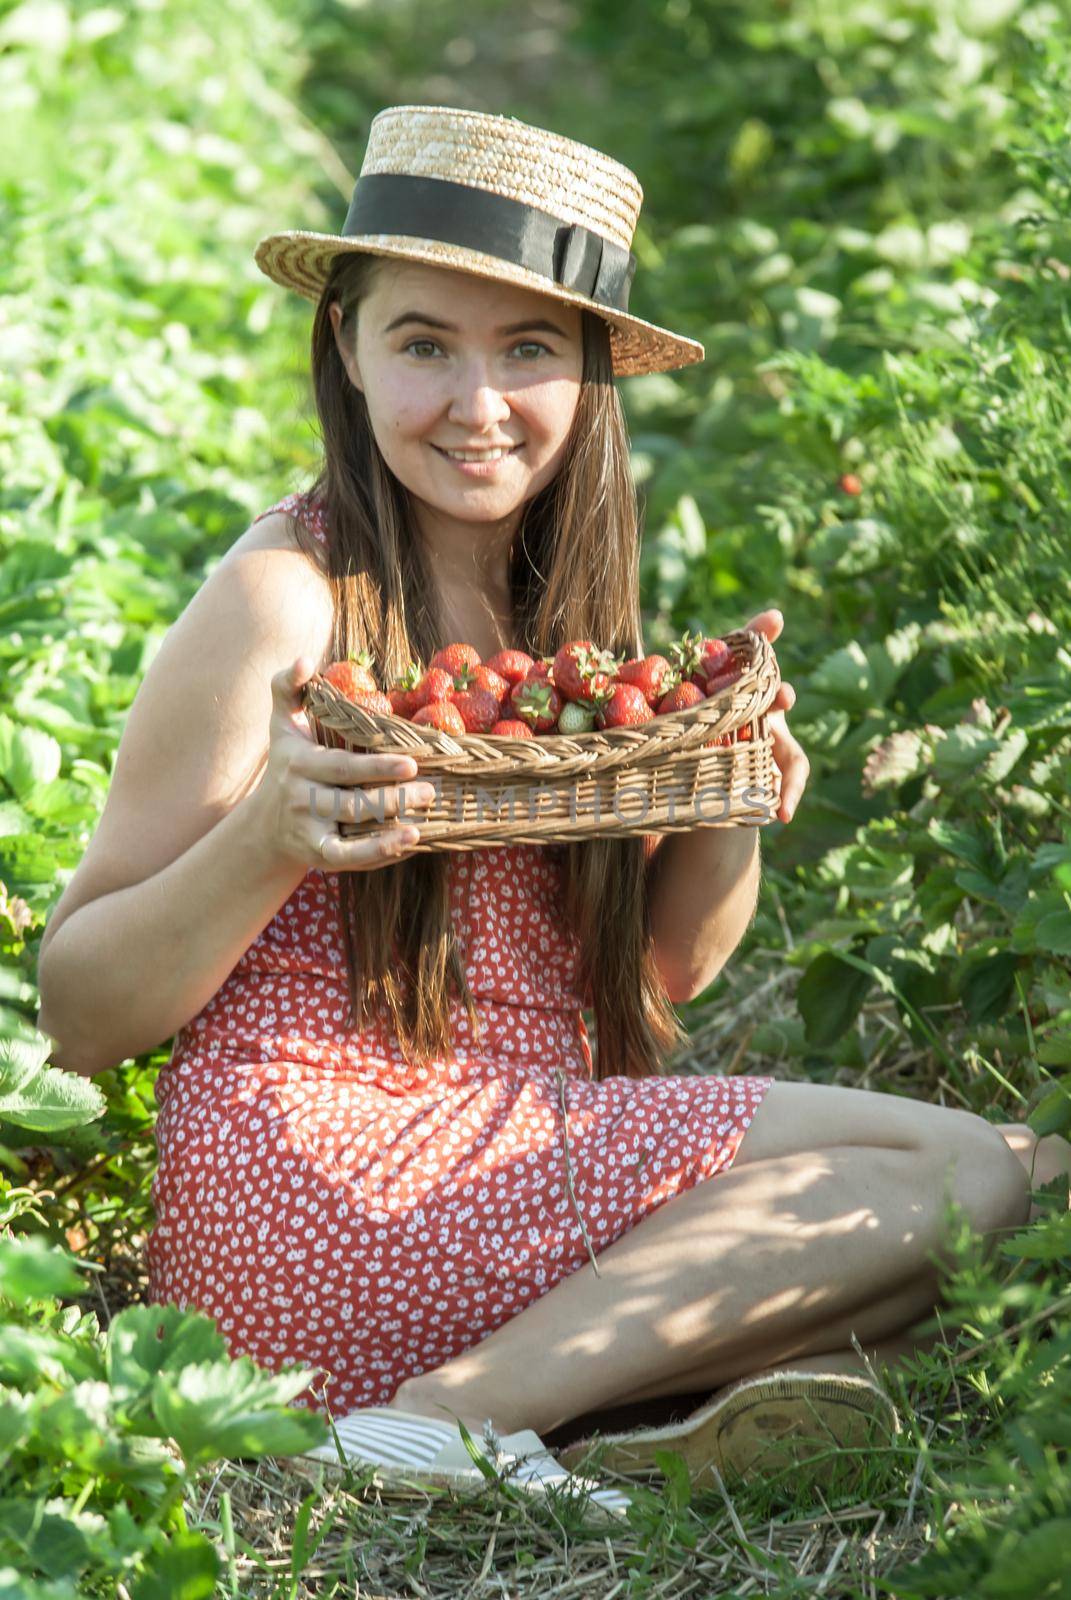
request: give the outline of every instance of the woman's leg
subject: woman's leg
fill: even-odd
[[[697,1371],[710,1388],[792,1357],[844,1348],[854,1333],[862,1345],[896,1335],[933,1311],[940,1277],[930,1255],[942,1256],[946,1193],[964,1207],[982,1236],[1025,1222],[1030,1198],[1026,1172],[996,1128],[969,1113],[868,1091],[821,1085],[776,1082],[763,1100],[729,1170],[668,1200],[599,1254],[599,1277],[585,1265],[471,1349],[400,1386],[391,1404],[443,1418],[453,1411],[471,1425],[490,1415],[502,1432],[525,1426],[546,1432],[574,1416],[638,1396],[687,1391]]]
[[[867,1371],[868,1364],[876,1370],[933,1347],[942,1337],[940,1331],[914,1334],[906,1329],[890,1337],[871,1342],[861,1357],[851,1345],[816,1353],[791,1356],[790,1363],[794,1369],[818,1371]],[[995,1125],[1030,1177],[1031,1188],[1037,1188],[1058,1176],[1071,1177],[1071,1143],[1061,1136],[1049,1135],[1040,1139],[1025,1123]],[[705,1387],[707,1374],[703,1368],[683,1375],[676,1389],[655,1388],[624,1397],[622,1404],[674,1392],[697,1392]],[[1032,1205],[1029,1221],[1042,1213],[1041,1207]],[[778,1369],[776,1364],[747,1375],[752,1376]]]

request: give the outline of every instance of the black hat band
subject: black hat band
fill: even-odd
[[[406,174],[371,174],[358,178],[341,236],[390,234],[437,240],[501,258],[611,308],[627,312],[631,283],[638,262],[633,252],[581,225],[567,224],[551,213],[490,191],[442,179]]]

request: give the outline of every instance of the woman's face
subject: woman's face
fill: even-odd
[[[480,522],[507,528],[517,520],[521,507],[556,476],[578,401],[582,368],[582,315],[580,309],[524,288],[426,264],[385,260],[370,293],[359,303],[355,353],[339,342],[340,306],[329,307],[337,342],[351,380],[364,393],[374,434],[387,465],[437,525]],[[511,453],[479,476],[460,469],[444,454],[444,450],[481,448],[507,444]]]

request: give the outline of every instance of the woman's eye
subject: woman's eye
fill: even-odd
[[[549,355],[554,354],[548,347],[538,341],[523,341],[514,347],[515,350],[526,349],[533,349],[544,352]],[[436,341],[428,339],[411,340],[403,349],[406,353],[422,346],[429,346],[434,349],[439,348]]]

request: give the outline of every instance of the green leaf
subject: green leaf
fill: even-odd
[[[1005,1013],[1015,997],[1015,976],[1020,958],[1011,951],[999,951],[973,963],[961,980],[958,992],[970,1021],[977,1024],[994,1021]]]
[[[143,1489],[157,1498],[179,1466],[169,1446],[160,1439],[123,1431],[122,1423],[115,1415],[110,1387],[103,1379],[80,1382],[64,1393],[54,1397],[45,1390],[37,1395],[32,1416],[35,1448],[44,1458],[76,1466],[87,1474],[109,1478]]]
[[[107,1375],[116,1401],[128,1408],[149,1395],[154,1377],[161,1371],[178,1371],[188,1364],[219,1361],[226,1357],[225,1341],[213,1319],[198,1311],[185,1309],[173,1304],[127,1306],[114,1317],[108,1329],[105,1357]]]
[[[26,1437],[30,1428],[30,1412],[34,1397],[24,1395],[12,1388],[0,1386],[0,1457],[7,1454]]]
[[[60,769],[62,753],[60,743],[50,735],[39,730],[19,724],[6,714],[0,714],[0,776],[19,800],[25,799],[38,784],[48,784],[57,777]]]
[[[935,843],[948,853],[972,866],[982,873],[987,873],[992,864],[988,843],[976,831],[963,829],[941,819],[932,819],[927,826],[926,832]]]
[[[0,1541],[10,1541],[20,1552],[26,1567],[39,1569],[47,1578],[77,1578],[91,1562],[91,1549],[84,1530],[69,1514],[69,1507],[62,1501],[43,1501],[22,1497],[0,1498]]]
[[[807,686],[809,694],[820,696],[832,707],[840,707],[865,715],[885,703],[899,672],[882,643],[865,649],[854,639],[849,644],[825,657],[812,674]]]
[[[0,1296],[18,1305],[24,1305],[34,1300],[78,1295],[85,1287],[85,1278],[78,1272],[76,1260],[61,1249],[53,1246],[38,1235],[24,1238],[0,1238]]]
[[[674,1510],[681,1511],[690,1506],[692,1495],[692,1487],[691,1474],[681,1453],[670,1448],[654,1449],[654,1459],[665,1480],[667,1488],[666,1498]]]
[[[981,1579],[977,1592],[987,1600],[1032,1600],[1037,1597],[1067,1593],[1068,1553],[1071,1548],[1071,1517],[1051,1517],[1025,1534],[1015,1529],[1006,1530],[1001,1550],[989,1571]]]
[[[982,769],[982,774],[987,782],[995,783],[1003,781],[1016,764],[1028,745],[1029,735],[1024,729],[1011,728],[1001,737],[998,748],[986,760]]]
[[[105,1109],[105,1100],[100,1088],[90,1080],[77,1074],[45,1064],[53,1047],[50,1039],[40,1035],[34,1042],[9,1037],[0,1039],[0,1120],[37,1132],[49,1134],[85,1124],[102,1115]]]
[[[1052,1262],[1065,1259],[1071,1264],[1071,1212],[1064,1212],[1058,1216],[1040,1218],[1029,1227],[1001,1244],[1002,1253],[1014,1259],[1027,1259]]]
[[[1028,1125],[1040,1137],[1053,1133],[1067,1135],[1071,1130],[1071,1078],[1062,1078],[1046,1091],[1027,1118]]]
[[[324,1418],[317,1413],[282,1409],[288,1401],[308,1387],[313,1370],[302,1368],[273,1375],[260,1371],[249,1357],[243,1355],[233,1362],[207,1362],[189,1365],[176,1372],[158,1372],[152,1385],[152,1405],[158,1424],[176,1442],[188,1464],[200,1464],[217,1458],[296,1453],[327,1438],[328,1430]]]
[[[959,724],[948,731],[947,736],[936,743],[933,767],[934,774],[939,780],[956,781],[967,779],[977,780],[984,772],[986,760],[998,750],[1000,742],[973,724]]]
[[[1071,955],[1071,911],[1063,909],[1048,914],[1040,919],[1033,934],[1037,949],[1060,955]]]
[[[841,961],[834,951],[825,951],[812,961],[801,978],[796,991],[796,1002],[805,1023],[807,1042],[813,1046],[829,1046],[839,1039],[856,1018],[872,984],[870,976]]]
[[[166,1547],[152,1552],[140,1576],[130,1588],[131,1600],[213,1600],[220,1571],[219,1558],[213,1545],[205,1535],[184,1529],[173,1535]]]
[[[1056,1029],[1039,1043],[1036,1053],[1039,1064],[1049,1067],[1054,1066],[1071,1066],[1071,1028]]]
[[[96,1347],[87,1343],[78,1343],[41,1328],[20,1327],[12,1323],[0,1323],[0,1382],[7,1382],[24,1389],[35,1389],[42,1381],[65,1387],[71,1382],[101,1376],[101,1363]]]

